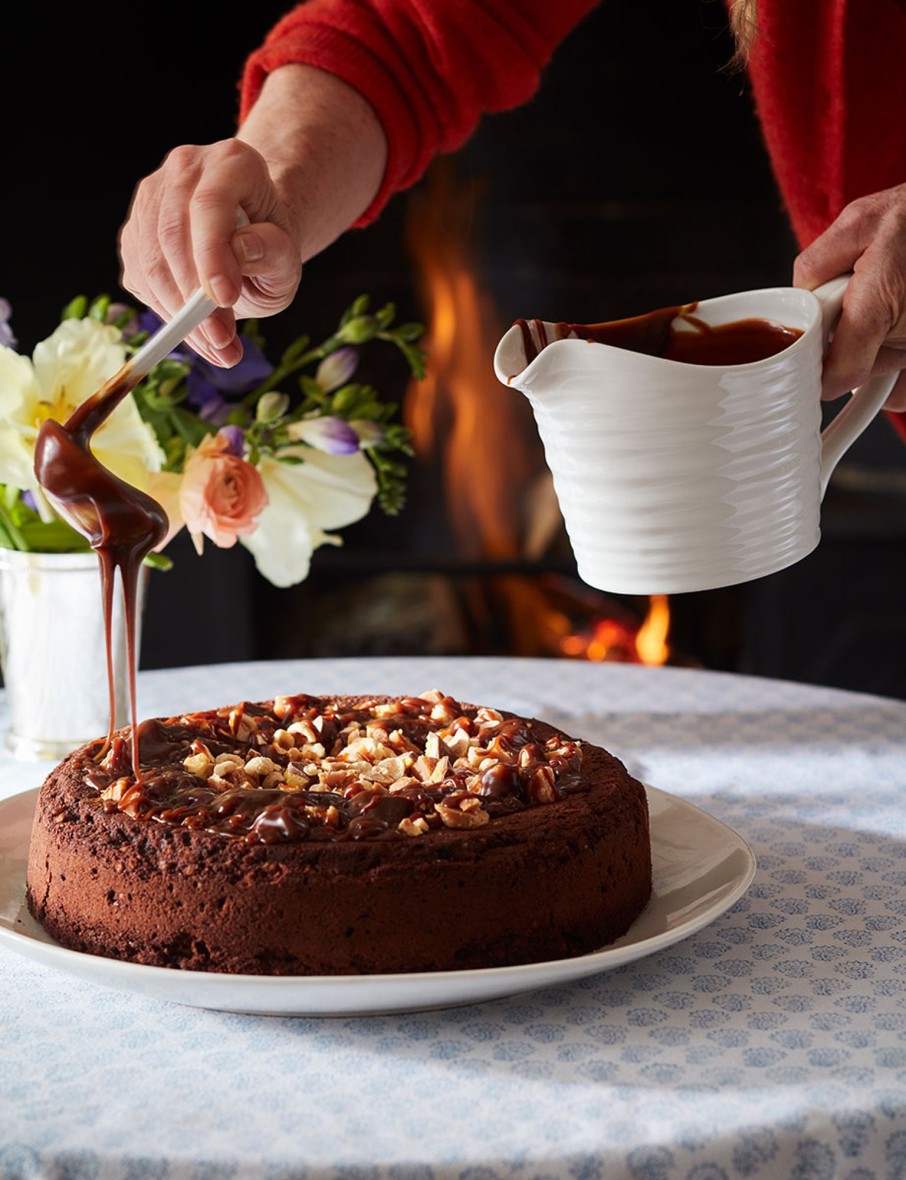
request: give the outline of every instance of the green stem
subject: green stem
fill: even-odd
[[[37,487],[33,489],[32,494],[36,507],[37,512],[42,522],[46,524],[54,523],[58,519],[46,498],[42,489]]]
[[[5,547],[16,549],[20,551],[30,551],[30,547],[27,543],[21,532],[14,522],[2,498],[0,498],[0,524],[6,537],[10,540],[11,544]]]

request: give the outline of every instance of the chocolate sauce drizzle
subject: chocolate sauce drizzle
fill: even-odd
[[[550,731],[541,738],[532,721],[465,707],[451,697],[407,698],[350,705],[303,694],[143,722],[137,732],[143,776],[131,779],[126,741],[117,734],[102,760],[93,759],[85,780],[104,810],[122,812],[135,820],[209,832],[221,837],[256,844],[411,839],[405,824],[419,823],[422,831],[474,825],[547,804],[590,787],[582,772],[582,743]],[[382,761],[372,771],[355,750],[363,740],[400,761],[396,782],[381,781]],[[466,740],[477,757],[461,756]],[[443,719],[431,716],[439,702]]]
[[[116,573],[118,569],[124,596],[128,681],[132,728],[132,766],[135,777],[140,778],[136,696],[136,608],[138,577],[144,558],[165,539],[169,521],[161,505],[144,493],[119,478],[101,464],[89,449],[92,436],[138,382],[127,365],[77,408],[64,425],[50,418],[41,426],[36,443],[34,468],[37,481],[59,512],[87,540],[99,559],[104,616],[110,716],[108,732],[101,754],[111,745],[115,721],[115,691],[112,634],[112,618]]]
[[[516,324],[521,330],[527,364],[534,360],[542,349],[554,341],[571,337],[690,364],[724,366],[751,363],[780,353],[802,335],[802,331],[766,319],[753,317],[712,325],[693,314],[698,303],[663,308],[635,317],[595,324],[556,322],[552,337],[544,321],[519,319]]]

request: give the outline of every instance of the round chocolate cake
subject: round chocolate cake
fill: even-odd
[[[40,788],[26,877],[29,909],[51,935],[67,948],[139,963],[191,970],[268,975],[338,975],[475,969],[564,958],[597,950],[625,933],[647,902],[652,885],[646,790],[608,751],[558,732],[546,723],[462,702],[434,690],[416,697],[322,697],[298,695],[143,722],[138,737],[140,774],[133,774],[131,731],[81,747],[60,763]]]

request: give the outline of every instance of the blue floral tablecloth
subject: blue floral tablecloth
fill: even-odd
[[[93,985],[0,948],[0,1176],[100,1180],[321,1177],[339,1180],[415,1180],[573,1177],[577,1180],[899,1180],[906,1167],[906,703],[789,683],[681,669],[527,660],[403,658],[231,665],[142,673],[139,690],[142,715],[200,708],[282,692],[417,692],[436,687],[465,699],[530,712],[611,749],[645,782],[697,804],[735,829],[753,849],[759,868],[747,894],[712,924],[664,951],[578,982],[460,1008],[390,1016],[298,1018],[248,1016],[191,1008]],[[37,786],[49,767],[0,757],[0,796]]]

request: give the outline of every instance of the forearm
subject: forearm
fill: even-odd
[[[365,224],[377,217],[391,196],[414,185],[437,154],[455,151],[470,137],[482,115],[510,109],[527,101],[537,91],[542,71],[557,46],[598,0],[464,0],[438,4],[438,0],[306,0],[292,8],[246,61],[241,84],[241,117],[254,115],[269,76],[291,64],[303,63],[340,78],[364,98],[386,134],[386,161],[379,190],[357,224]]]
[[[356,90],[330,73],[309,65],[289,64],[268,75],[258,99],[239,129],[237,137],[256,149],[265,160],[275,186],[288,211],[299,244],[302,263],[318,253],[356,222],[371,204],[380,188],[387,160],[386,136],[371,106]]]

